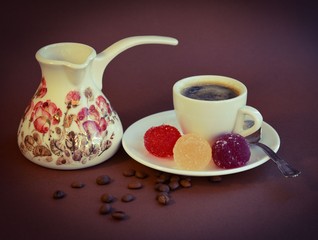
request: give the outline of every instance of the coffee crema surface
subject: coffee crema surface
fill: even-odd
[[[225,100],[237,97],[238,93],[234,90],[229,87],[220,85],[212,84],[204,84],[200,85],[196,85],[188,87],[182,90],[182,95],[193,99],[211,101]]]

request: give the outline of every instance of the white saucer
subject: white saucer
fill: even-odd
[[[212,161],[206,169],[198,171],[192,171],[179,169],[172,158],[162,158],[156,157],[149,153],[144,146],[144,142],[143,138],[146,131],[151,127],[166,124],[174,126],[181,131],[178,123],[177,122],[174,110],[170,110],[151,115],[141,119],[131,125],[125,132],[123,136],[122,143],[123,147],[127,153],[129,155],[135,160],[140,163],[151,168],[161,171],[180,175],[193,176],[215,176],[226,175],[245,171],[256,167],[266,162],[269,158],[262,150],[255,146],[251,146],[251,156],[246,166],[232,169],[222,169],[216,166]],[[262,129],[262,142],[270,147],[276,152],[278,151],[280,144],[280,138],[276,131],[267,123],[263,122]]]

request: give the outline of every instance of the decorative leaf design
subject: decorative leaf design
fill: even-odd
[[[88,87],[84,90],[74,89],[69,91],[66,95],[64,102],[65,103],[64,110],[59,106],[51,99],[41,99],[46,95],[48,90],[44,76],[41,83],[28,108],[25,113],[19,128],[19,147],[23,153],[29,152],[35,157],[41,157],[48,162],[54,162],[58,165],[77,163],[85,164],[90,160],[100,155],[112,146],[112,142],[115,137],[114,133],[110,130],[109,126],[116,123],[118,120],[116,112],[114,112],[106,98],[102,95],[95,96],[94,88]],[[24,132],[23,127],[27,126],[31,131]]]
[[[102,149],[102,153],[103,152],[110,148],[112,144],[113,143],[109,140],[105,140],[107,141],[103,142],[102,147],[101,151]]]
[[[50,156],[52,155],[50,150],[46,147],[42,145],[37,145],[33,150],[33,154],[35,157],[40,156]]]
[[[73,155],[72,159],[75,161],[80,161],[82,157],[82,152],[80,150],[76,150]]]
[[[54,154],[58,156],[62,155],[60,154],[63,153],[63,144],[59,141],[55,139],[52,139],[50,142],[50,148],[53,153]]]
[[[64,126],[65,128],[69,128],[71,125],[73,121],[76,117],[74,114],[70,114],[66,116],[64,122]]]
[[[34,140],[37,144],[38,145],[42,145],[42,138],[41,138],[39,133],[38,132],[34,132],[33,135]]]
[[[24,143],[26,147],[29,151],[32,151],[34,147],[35,141],[33,137],[29,135],[27,135],[24,140]]]
[[[56,165],[63,165],[71,163],[66,159],[63,157],[59,157],[56,162]]]
[[[67,136],[66,141],[65,139],[65,144],[68,149],[73,152],[78,148],[78,136],[73,132],[75,131],[72,131],[68,133]]]

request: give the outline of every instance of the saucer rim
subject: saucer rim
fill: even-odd
[[[122,140],[122,145],[126,153],[133,159],[143,165],[151,168],[157,170],[168,173],[189,176],[219,176],[232,174],[247,171],[263,164],[269,160],[269,158],[262,150],[255,146],[251,146],[251,157],[247,165],[238,168],[228,169],[224,169],[214,166],[216,169],[195,170],[195,171],[176,168],[173,163],[173,159],[155,157],[146,150],[143,144],[143,138],[136,141],[139,141],[138,146],[143,149],[142,152],[134,149],[128,138],[133,136],[135,140],[139,137],[134,134],[140,130],[139,138],[144,134],[146,130],[153,126],[164,124],[169,124],[174,126],[181,131],[179,124],[177,123],[174,110],[168,110],[148,115],[138,120],[129,126],[124,132]],[[264,121],[262,122],[262,132],[263,136],[260,142],[262,142],[268,145],[272,148],[274,152],[277,152],[280,146],[280,139],[278,134],[274,128]],[[267,142],[268,137],[275,139],[276,143]],[[151,159],[153,160],[163,164],[156,164],[147,159]],[[255,159],[256,156],[261,159]],[[169,167],[170,164],[174,167]]]

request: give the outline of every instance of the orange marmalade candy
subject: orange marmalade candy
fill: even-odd
[[[179,138],[181,135],[179,131],[174,127],[166,124],[158,126],[152,127],[145,132],[144,137],[144,145],[147,150],[152,154],[158,157],[168,158],[173,156],[173,148],[176,142]]]
[[[196,134],[186,134],[180,137],[175,144],[173,151],[174,155],[174,159],[179,168],[186,170],[201,170],[205,168],[210,162],[212,158],[212,152],[210,144],[206,140],[200,136]]]

